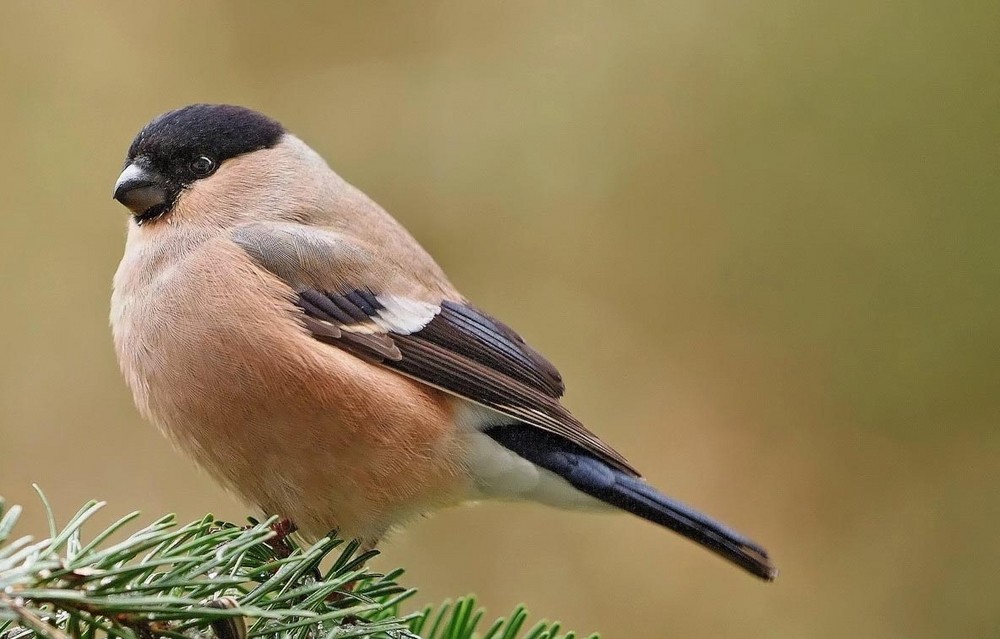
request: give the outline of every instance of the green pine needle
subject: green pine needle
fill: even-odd
[[[378,575],[366,567],[377,551],[359,553],[359,544],[329,536],[304,549],[291,539],[277,540],[273,519],[241,527],[209,517],[180,526],[168,515],[126,536],[124,530],[140,513],[128,514],[85,542],[80,530],[105,503],[89,501],[61,529],[43,493],[37,489],[48,519],[49,537],[39,541],[12,535],[22,508],[0,502],[0,639],[346,639],[352,637],[375,639],[575,639],[574,633],[560,634],[560,624],[542,622],[524,632],[528,613],[523,607],[483,628],[485,613],[471,596],[409,614],[401,613],[401,604],[416,593],[398,583],[402,568]]]

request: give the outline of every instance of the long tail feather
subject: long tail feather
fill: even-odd
[[[758,577],[771,582],[776,576],[778,571],[762,547],[742,535],[687,506],[662,494],[642,479],[612,468],[591,456],[571,443],[537,428],[519,424],[493,427],[484,432],[492,439],[531,462],[561,476],[578,490],[606,503],[665,527],[707,548]]]

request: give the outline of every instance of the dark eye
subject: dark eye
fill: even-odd
[[[196,175],[200,177],[204,177],[209,175],[215,171],[217,165],[214,160],[206,156],[200,156],[190,163],[190,170]]]

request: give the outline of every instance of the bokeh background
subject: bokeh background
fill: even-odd
[[[0,493],[29,507],[25,531],[42,532],[42,513],[29,483],[41,483],[63,520],[90,497],[108,499],[110,517],[135,508],[193,518],[208,511],[238,520],[250,512],[216,487],[139,418],[116,368],[107,323],[110,280],[121,254],[126,214],[109,196],[125,150],[141,124],[162,111],[195,101],[233,102],[255,107],[281,120],[413,230],[472,300],[508,321],[559,365],[569,383],[567,404],[666,490],[765,542],[783,571],[777,583],[764,585],[661,529],[630,518],[555,512],[524,505],[488,505],[442,513],[399,534],[386,546],[382,566],[405,565],[424,602],[473,591],[498,615],[523,600],[532,611],[608,637],[974,637],[1000,632],[1000,436],[1000,46],[1000,5],[994,1],[805,3],[673,0],[657,3],[133,3],[4,2],[0,7],[0,353]]]

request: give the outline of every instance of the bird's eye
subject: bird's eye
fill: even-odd
[[[191,162],[190,167],[194,174],[200,177],[204,177],[209,175],[215,171],[217,165],[214,160],[206,156],[200,156]]]

